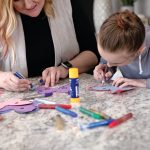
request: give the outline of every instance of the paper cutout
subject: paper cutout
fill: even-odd
[[[133,87],[127,87],[121,88],[111,85],[94,85],[96,86],[92,86],[88,88],[88,90],[93,91],[110,91],[112,94],[119,93],[127,91],[132,90],[135,88]]]
[[[15,106],[5,106],[4,108],[0,109],[0,114],[8,112],[12,110],[13,110],[18,113],[27,113],[32,111],[36,109],[37,107],[32,104],[27,104],[29,105]]]
[[[58,87],[53,88],[51,87],[40,86],[37,88],[37,92],[40,94],[42,94],[50,92],[55,93],[53,92],[64,93],[68,93],[69,91],[69,87],[70,89],[69,84],[68,84]]]
[[[1,96],[4,92],[4,90],[2,89],[0,89],[0,94]]]
[[[21,99],[9,99],[8,101],[2,102],[0,104],[0,109],[4,108],[6,106],[16,106],[19,105],[17,106],[21,105],[25,105],[33,103],[29,101],[24,101]]]

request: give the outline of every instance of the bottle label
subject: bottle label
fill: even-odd
[[[76,79],[70,79],[70,97],[73,98],[78,98],[79,96],[79,79],[78,78]]]

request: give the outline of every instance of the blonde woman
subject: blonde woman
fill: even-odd
[[[30,81],[26,79],[19,79],[12,74],[16,71],[19,71],[26,77],[42,76],[42,78],[45,82],[45,86],[53,86],[62,78],[66,78],[68,75],[68,68],[73,66],[74,67],[78,67],[80,73],[87,71],[96,65],[98,61],[96,43],[95,37],[90,27],[88,20],[84,15],[81,10],[77,0],[0,0],[0,68],[0,87],[10,91],[23,91],[29,88]]]

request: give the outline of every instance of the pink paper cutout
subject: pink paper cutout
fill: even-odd
[[[1,96],[4,92],[4,90],[2,89],[0,89],[0,94]]]
[[[8,101],[2,102],[0,104],[0,109],[4,108],[6,106],[14,106],[25,105],[33,103],[29,101],[24,101],[20,99],[8,99]]]

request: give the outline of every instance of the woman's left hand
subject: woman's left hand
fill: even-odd
[[[128,86],[142,87],[146,87],[146,80],[144,79],[131,79],[120,77],[122,78],[118,78],[113,81],[112,85],[122,88]]]
[[[62,66],[57,66],[59,67],[50,67],[45,69],[42,73],[42,78],[44,82],[45,80],[45,85],[46,87],[53,86],[58,83],[60,78],[66,78],[68,75],[68,69],[66,69]]]

